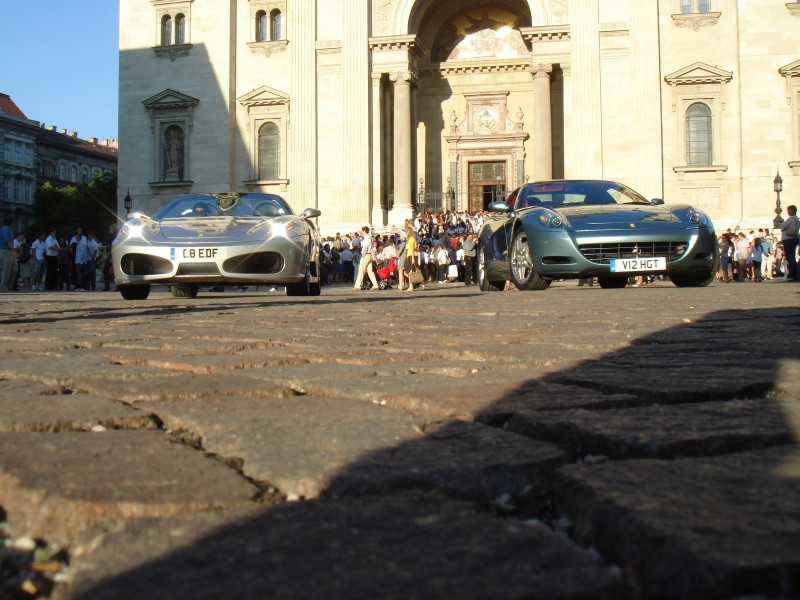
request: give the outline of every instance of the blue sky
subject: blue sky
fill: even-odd
[[[0,92],[8,94],[28,118],[77,133],[80,138],[118,139],[118,0],[0,0]]]

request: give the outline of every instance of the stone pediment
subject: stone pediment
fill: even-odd
[[[673,86],[678,85],[718,84],[728,83],[732,79],[733,73],[701,62],[697,62],[665,76],[664,80],[669,84]]]
[[[798,60],[780,68],[779,69],[779,73],[783,76],[788,78],[795,77],[800,77],[800,60]]]
[[[250,92],[238,98],[237,101],[244,106],[266,106],[287,104],[290,98],[288,94],[265,85]]]
[[[150,110],[194,107],[199,103],[198,99],[171,89],[167,89],[143,101],[146,108]]]

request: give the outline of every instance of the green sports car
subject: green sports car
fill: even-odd
[[[602,288],[623,288],[631,275],[664,274],[678,287],[699,287],[712,283],[719,267],[719,253],[714,227],[707,215],[686,204],[665,205],[660,198],[650,201],[623,184],[599,180],[557,180],[525,184],[511,193],[505,202],[496,202],[489,205],[489,210],[495,214],[486,221],[480,231],[478,259],[480,287],[485,291],[503,290],[506,280],[511,280],[520,290],[544,290],[553,280],[596,277]]]

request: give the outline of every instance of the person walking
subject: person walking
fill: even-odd
[[[14,220],[12,216],[6,216],[3,220],[3,224],[0,228],[0,292],[8,292],[16,281],[17,271],[17,259],[14,247],[14,241],[15,237],[12,230]]]
[[[477,245],[474,239],[474,234],[470,233],[462,245],[464,256],[464,281],[466,286],[475,285],[477,284],[476,266],[477,250]]]
[[[797,209],[796,205],[788,205],[787,210],[789,216],[784,222],[780,224],[781,237],[787,268],[787,281],[800,281],[800,277],[798,271],[796,252],[798,245],[798,237],[800,234],[800,222],[797,215]]]
[[[55,229],[52,229],[50,234],[45,240],[45,261],[46,265],[45,280],[45,290],[56,290],[59,286],[59,255],[61,248],[57,238],[57,233]]]
[[[379,290],[378,283],[375,274],[373,264],[374,242],[368,226],[362,227],[363,234],[361,243],[362,251],[361,259],[359,263],[356,281],[352,289],[360,291],[364,276],[366,270],[373,287],[369,291]]]

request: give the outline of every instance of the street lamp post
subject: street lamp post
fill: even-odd
[[[126,210],[126,214],[131,212],[132,206],[132,199],[129,192],[129,188],[124,199],[124,206]]]
[[[774,186],[774,190],[776,193],[776,203],[775,212],[776,216],[774,220],[773,219],[773,224],[776,229],[780,227],[784,220],[781,216],[782,211],[781,206],[780,194],[783,189],[783,182],[778,170],[775,178],[773,182]]]

